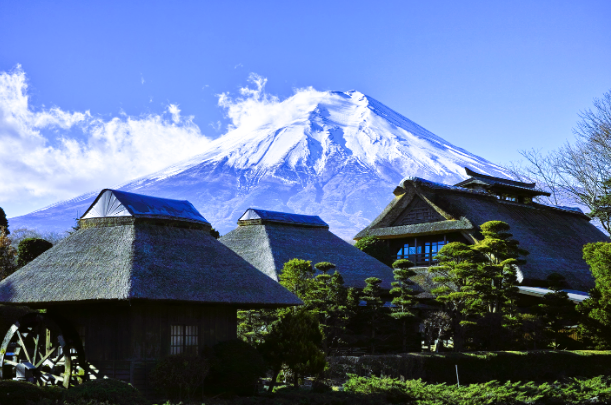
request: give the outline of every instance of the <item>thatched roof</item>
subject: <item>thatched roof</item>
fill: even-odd
[[[520,246],[531,253],[525,257],[527,263],[519,267],[525,279],[544,279],[553,272],[563,275],[572,288],[587,292],[594,284],[591,272],[582,257],[582,248],[585,243],[610,240],[606,235],[590,223],[590,219],[579,210],[565,207],[555,207],[534,203],[527,204],[501,200],[493,195],[456,186],[449,186],[432,182],[419,178],[405,178],[394,192],[395,197],[385,209],[371,224],[356,235],[356,239],[371,235],[386,239],[426,235],[440,234],[459,231],[470,241],[482,239],[477,227],[487,221],[498,220],[508,223],[515,239],[520,242]],[[411,202],[418,198],[440,215],[441,220],[409,225],[400,225],[402,216],[405,216]]]
[[[342,274],[346,286],[361,288],[365,285],[364,280],[369,277],[377,277],[383,280],[383,288],[389,288],[393,278],[392,269],[343,240],[329,231],[327,225],[319,217],[281,213],[287,216],[287,220],[282,222],[278,213],[260,210],[256,210],[259,218],[247,221],[244,216],[240,218],[238,227],[220,238],[220,241],[273,280],[277,280],[285,262],[295,258],[312,261],[312,265],[324,261],[333,263],[337,266],[336,270]]]
[[[152,198],[109,190],[105,190],[92,206],[94,206],[111,191],[126,208],[130,215],[121,214],[122,210],[114,208],[106,210],[110,215],[91,216],[93,209],[88,210],[80,221],[80,229],[0,283],[0,303],[41,304],[105,300],[141,300],[174,301],[239,305],[243,307],[254,306],[275,306],[298,305],[301,301],[282,286],[271,280],[210,235],[210,224],[187,202]],[[120,215],[112,216],[113,211]]]

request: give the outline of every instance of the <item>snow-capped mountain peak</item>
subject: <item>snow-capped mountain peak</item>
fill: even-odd
[[[347,239],[369,223],[390,200],[392,190],[404,176],[417,176],[449,184],[465,178],[464,167],[495,176],[510,177],[502,168],[449,143],[376,100],[357,91],[338,92],[334,91],[322,92],[307,88],[284,100],[254,100],[252,105],[239,105],[228,112],[235,125],[224,135],[212,142],[204,153],[147,176],[125,183],[120,189],[157,196],[190,200],[214,226],[224,233],[234,228],[238,217],[249,207],[318,215],[331,225],[333,231]],[[75,204],[86,205],[90,199],[76,199],[11,220],[27,226],[66,228],[71,221],[62,220],[65,212],[75,212]]]

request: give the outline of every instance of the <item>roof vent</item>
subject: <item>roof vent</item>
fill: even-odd
[[[93,203],[81,218],[83,220],[96,218],[119,217],[155,218],[177,220],[210,224],[195,208],[189,201],[168,199],[148,196],[109,189],[105,189],[99,195]]]
[[[238,225],[247,225],[262,224],[267,222],[271,222],[314,227],[328,227],[329,225],[317,216],[312,216],[289,213],[270,211],[252,208],[249,208],[238,220]]]

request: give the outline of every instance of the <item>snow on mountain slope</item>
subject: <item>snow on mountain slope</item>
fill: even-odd
[[[225,135],[212,142],[204,153],[147,176],[126,183],[116,188],[143,194],[191,201],[212,224],[224,234],[234,228],[238,217],[249,207],[306,214],[318,215],[331,225],[331,230],[344,238],[350,238],[377,216],[392,198],[392,190],[404,176],[417,176],[451,185],[465,178],[464,167],[495,176],[511,177],[504,169],[449,143],[370,97],[356,91],[342,92],[322,92],[305,88],[286,100],[266,103],[262,109],[234,116],[235,126]],[[81,215],[98,192],[93,192],[10,220],[13,228],[23,226],[59,231],[70,228],[78,211]]]

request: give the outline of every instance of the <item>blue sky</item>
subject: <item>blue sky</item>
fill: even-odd
[[[357,90],[375,98],[450,142],[499,164],[519,160],[518,150],[534,148],[552,149],[571,139],[578,112],[592,105],[592,100],[611,88],[611,1],[379,1],[375,2],[355,1],[186,1],[20,2],[0,0],[0,111],[0,172],[4,185],[0,185],[0,204],[12,217],[92,189],[91,177],[114,173],[107,181],[142,175],[183,158],[225,132],[229,121],[217,100],[220,93],[235,94],[253,72],[268,79],[266,92],[285,99],[296,89],[311,86],[319,90]],[[115,134],[99,152],[96,136]],[[117,133],[122,134],[120,150],[109,147]],[[12,115],[24,118],[16,124],[1,119]],[[122,167],[125,161],[143,161]],[[85,165],[95,166],[83,175]]]

